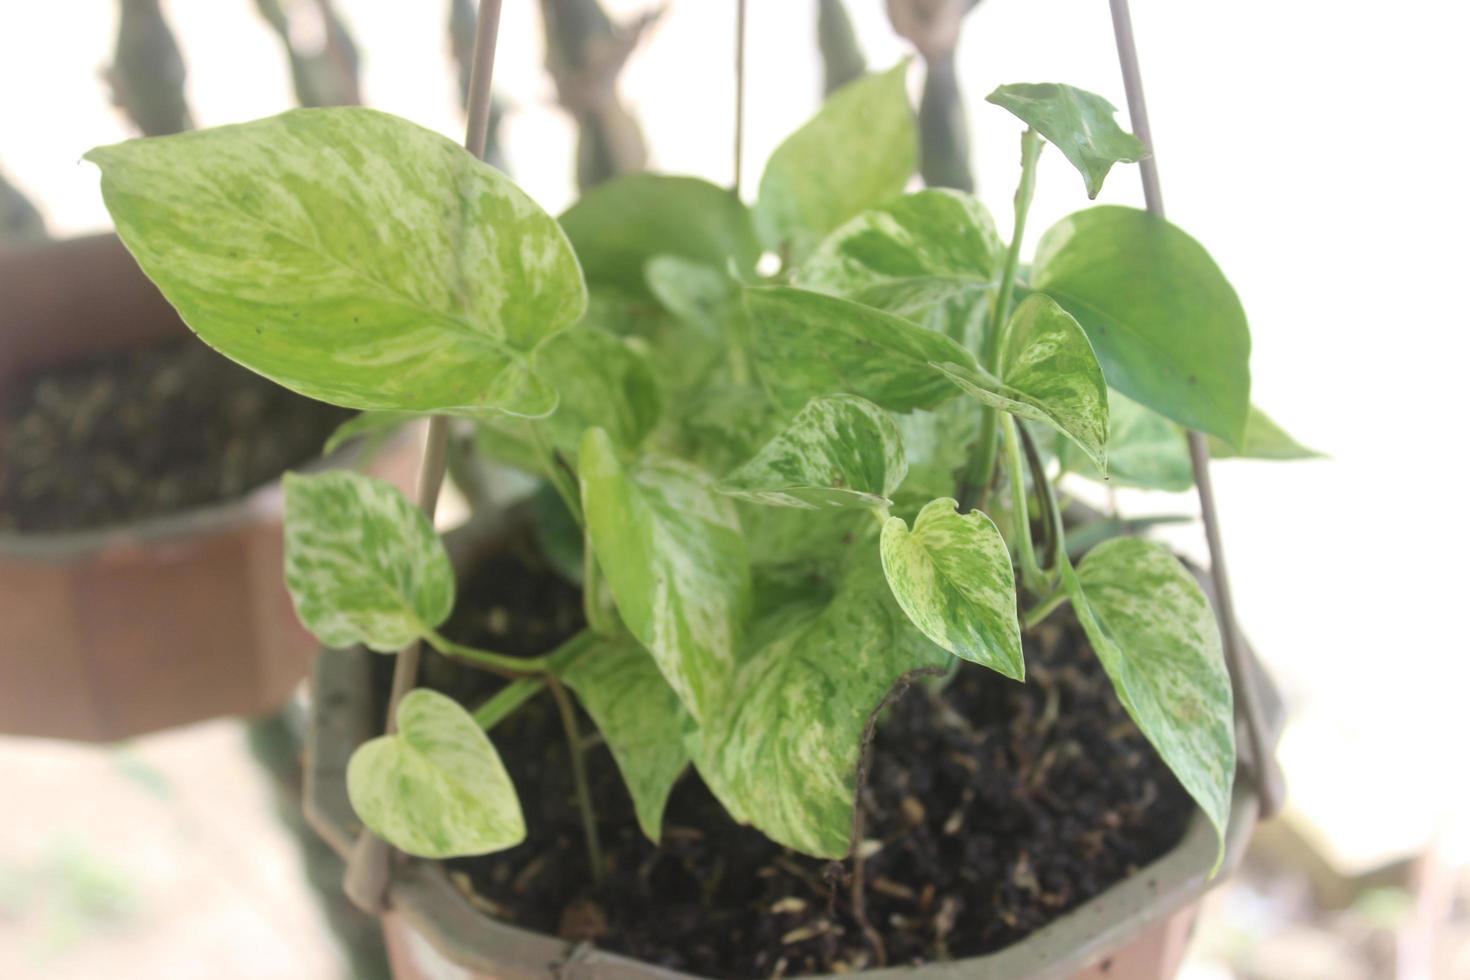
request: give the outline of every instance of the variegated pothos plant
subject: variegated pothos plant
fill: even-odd
[[[343,437],[435,412],[467,420],[484,455],[542,478],[565,526],[577,528],[588,627],[559,649],[531,658],[468,648],[438,633],[454,602],[455,582],[443,547],[424,516],[392,486],[346,471],[287,478],[286,580],[301,618],[325,644],[391,652],[416,639],[512,678],[502,692],[473,711],[434,691],[414,691],[398,705],[398,730],[358,749],[347,779],[362,821],[405,852],[438,858],[510,848],[526,834],[515,790],[485,732],[547,684],[572,690],[599,729],[624,776],[643,830],[656,841],[670,788],[691,763],[733,817],[806,854],[838,858],[850,852],[855,775],[867,719],[899,677],[966,661],[1024,682],[1023,630],[1069,602],[1127,711],[1222,834],[1236,765],[1230,689],[1212,609],[1191,574],[1163,547],[1132,536],[1109,539],[1072,564],[1053,484],[1067,474],[1176,491],[1191,485],[1182,425],[1211,434],[1218,452],[1286,458],[1307,453],[1249,404],[1249,330],[1235,293],[1203,248],[1179,228],[1136,209],[1106,206],[1076,212],[1043,233],[1028,267],[1020,254],[1039,152],[1050,142],[1078,168],[1092,197],[1112,165],[1142,153],[1103,98],[1060,84],[1002,86],[989,98],[1025,123],[1012,241],[1004,243],[978,199],[941,189],[904,193],[915,168],[915,133],[901,66],[845,86],[771,156],[753,206],[699,178],[638,174],[595,188],[556,221],[507,178],[449,141],[397,117],[361,108],[302,110],[251,123],[94,149],[106,201],[126,246],[199,336],[226,356],[304,395],[364,411]],[[778,257],[774,274],[756,272],[763,252]]]

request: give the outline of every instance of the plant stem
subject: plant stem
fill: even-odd
[[[601,883],[604,875],[604,869],[596,817],[586,774],[582,740],[579,732],[574,708],[562,684],[552,675],[547,675],[546,683],[556,701],[567,741],[572,768],[576,796],[584,831],[588,856],[594,883]]]
[[[447,656],[465,661],[492,671],[516,677],[546,672],[550,666],[550,656],[518,657],[501,654],[472,647],[451,640],[430,629],[424,636],[434,649]]]
[[[1069,597],[1065,589],[1059,589],[1026,612],[1022,621],[1022,630],[1031,630],[1043,621]]]
[[[742,189],[745,101],[745,64],[747,0],[736,0],[735,98],[733,191],[738,200]]]
[[[546,441],[540,425],[533,420],[526,423],[531,435],[532,444],[548,480],[553,486],[579,527],[585,527],[578,491],[569,480],[569,475],[560,462],[558,457]]]
[[[1014,196],[1015,219],[1013,232],[981,352],[982,365],[991,375],[1000,376],[999,364],[1003,346],[1003,328],[1007,324],[1027,218],[1034,191],[1036,163],[1043,144],[1035,130],[1028,127],[1021,140],[1022,173]],[[984,405],[980,410],[981,426],[979,439],[968,461],[957,492],[960,512],[983,507],[996,467],[998,435],[997,409]]]
[[[473,714],[474,719],[479,726],[487,732],[540,692],[545,686],[545,681],[540,678],[524,677],[513,681],[487,700]]]
[[[1010,484],[1015,535],[1019,543],[1020,562],[1023,584],[1033,592],[1039,592],[1047,580],[1037,561],[1032,537],[1021,447],[1017,423],[1009,413],[1000,413],[1005,432],[1008,480]],[[1038,493],[1046,492],[1038,488]]]

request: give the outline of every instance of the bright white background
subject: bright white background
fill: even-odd
[[[1240,292],[1252,322],[1254,400],[1300,439],[1333,458],[1306,464],[1226,463],[1216,470],[1242,622],[1285,686],[1297,715],[1283,750],[1295,804],[1349,862],[1371,863],[1466,821],[1468,643],[1464,475],[1467,383],[1465,105],[1470,17],[1461,3],[1421,0],[1400,3],[1136,0],[1134,14],[1169,216],[1209,247]],[[93,169],[76,161],[89,146],[130,136],[96,75],[111,53],[114,4],[100,0],[36,3],[0,2],[0,167],[46,210],[54,234],[105,227]],[[983,196],[1005,231],[1018,151],[1019,124],[981,98],[1000,82],[1066,81],[1123,102],[1105,0],[987,0],[971,18],[960,54]],[[621,91],[642,118],[657,168],[730,180],[733,1],[675,0],[628,68]],[[201,126],[242,120],[288,108],[292,100],[279,48],[247,0],[173,0],[165,5],[186,52],[192,105]],[[366,100],[459,138],[461,125],[443,32],[445,3],[339,0],[363,52]],[[539,16],[532,0],[506,0],[496,82],[512,109],[501,134],[514,176],[550,211],[570,202],[572,134],[542,70]],[[811,0],[751,0],[747,195],[768,151],[817,107],[819,84]],[[1079,179],[1054,149],[1044,154],[1031,226],[1036,232],[1085,203]],[[904,54],[877,0],[849,0],[871,66],[884,67]],[[1135,168],[1118,168],[1101,200],[1140,205]],[[1134,509],[1191,506],[1192,498],[1129,500]],[[638,0],[605,0],[609,10],[631,14],[650,6]]]

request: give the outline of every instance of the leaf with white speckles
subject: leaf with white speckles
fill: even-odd
[[[885,506],[908,470],[900,431],[888,413],[864,399],[846,394],[813,398],[777,436],[763,446],[754,457],[727,476],[721,488],[727,493],[758,504],[812,509]]]
[[[641,829],[654,843],[660,841],[663,810],[674,784],[688,763],[688,754],[682,739],[687,716],[675,694],[663,678],[648,651],[631,638],[601,638],[588,633],[589,638],[556,673],[572,689],[601,732],[630,792]]]
[[[1093,348],[1077,321],[1048,296],[1032,293],[1016,308],[1004,330],[998,378],[968,364],[935,364],[944,375],[983,403],[1023,418],[1050,423],[1077,443],[1100,468],[1105,465],[1108,418],[1107,386]]]
[[[1118,485],[1173,492],[1188,491],[1193,485],[1193,475],[1185,433],[1176,424],[1115,391],[1109,390],[1108,471],[1105,475],[1068,444],[1058,440],[1058,458],[1066,469],[1086,478]]]
[[[1101,543],[1086,556],[1075,571],[1063,563],[1064,582],[1081,623],[1125,709],[1217,829],[1222,848],[1236,763],[1232,689],[1223,657],[1219,627],[1207,598],[1190,573],[1162,545],[1126,536]]]
[[[1116,108],[1101,96],[1069,85],[1052,83],[1030,84],[1002,85],[987,97],[987,101],[1006,109],[1029,125],[1058,148],[1083,176],[1089,198],[1096,197],[1109,170],[1117,162],[1136,162],[1144,158],[1145,150],[1138,138],[1119,127],[1115,119]]]
[[[404,696],[397,709],[398,731],[363,743],[351,756],[347,774],[349,797],[358,816],[373,832],[409,855],[437,859],[487,854],[512,847],[525,840],[526,830],[516,791],[492,743],[465,709],[448,697],[427,689],[415,689]]]
[[[576,257],[557,223],[508,179],[449,140],[397,117],[362,107],[298,110],[254,122],[97,148],[86,156],[101,168],[103,195],[121,237],[143,269],[201,338],[234,361],[306,396],[358,409],[542,416],[556,405],[556,391],[530,369],[526,357],[542,340],[575,322],[586,307],[586,292]]]
[[[817,857],[842,858],[849,850],[855,779],[863,731],[872,713],[898,679],[916,670],[942,668],[951,657],[915,630],[892,600],[871,543],[854,555],[836,595],[828,601],[793,602],[755,623],[719,712],[686,739],[699,774],[735,819],[752,825],[780,844]]]
[[[959,515],[955,500],[942,498],[929,503],[918,513],[911,531],[900,517],[890,517],[882,527],[881,554],[884,573],[895,598],[910,620],[931,640],[963,659],[985,666],[1016,680],[1024,680],[1024,665],[1017,614],[1014,572],[1007,547],[993,521],[979,510]]]
[[[361,643],[378,652],[394,652],[444,622],[452,608],[455,589],[453,571],[442,544],[423,513],[389,483],[349,471],[336,471],[306,476],[290,473],[285,475],[285,578],[299,618],[324,645],[339,648]]]
[[[579,455],[582,501],[590,541],[625,625],[650,652],[667,681],[694,717],[701,720],[724,693],[750,594],[749,570],[744,540],[733,501],[719,492],[710,476],[683,461],[651,456],[625,468],[607,432],[593,427],[584,436]]]

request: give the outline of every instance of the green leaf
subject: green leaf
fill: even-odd
[[[411,422],[425,417],[422,413],[381,411],[360,413],[341,424],[329,435],[322,448],[322,455],[330,455],[352,441],[365,437],[383,438]]]
[[[435,859],[487,854],[512,847],[525,840],[526,830],[516,791],[493,745],[466,710],[448,697],[427,689],[414,689],[401,698],[396,712],[398,731],[363,743],[352,755],[346,775],[352,807],[366,826],[379,836],[407,854]]]
[[[759,239],[767,247],[798,263],[814,250],[824,236],[850,218],[901,193],[917,163],[917,129],[907,96],[905,80],[907,60],[888,71],[858,79],[831,95],[817,114],[777,147],[768,162],[761,179],[754,216]]]
[[[594,638],[557,674],[575,693],[602,734],[630,792],[641,829],[656,844],[660,838],[663,811],[671,789],[689,761],[682,739],[686,716],[675,693],[664,680],[647,650],[627,637],[615,639]]]
[[[1023,418],[1050,423],[1077,443],[1100,467],[1105,465],[1108,424],[1107,384],[1090,342],[1076,320],[1047,296],[1035,293],[1026,297],[1012,314],[1004,330],[1000,360],[1001,378],[996,378],[973,364],[935,364],[942,373],[981,402]]]
[[[1128,713],[1214,825],[1223,843],[1236,764],[1232,691],[1222,652],[1220,632],[1208,599],[1188,571],[1162,546],[1136,538],[1114,538],[1095,547],[1074,571],[1063,563],[1064,580],[1082,626]]]
[[[662,393],[650,360],[641,345],[592,326],[580,325],[549,340],[536,354],[535,363],[539,373],[553,380],[562,394],[557,409],[544,423],[552,445],[574,455],[585,430],[594,425],[604,428],[619,448],[634,450],[658,423],[662,410]]]
[[[857,395],[892,411],[904,412],[917,408],[932,409],[957,394],[952,384],[929,365],[938,362],[976,368],[973,355],[950,338],[898,317],[861,304],[805,290],[778,286],[746,289],[745,297],[751,320],[751,358],[758,375],[777,404],[794,413],[813,395],[844,393]]]
[[[835,395],[813,398],[777,436],[760,449],[752,459],[727,476],[721,487],[724,492],[755,503],[809,509],[885,506],[908,470],[901,436],[892,418],[878,406],[855,396]]]
[[[781,845],[818,857],[841,858],[848,853],[856,772],[863,732],[869,717],[897,680],[915,670],[941,667],[951,659],[914,629],[893,602],[872,547],[864,548],[830,602],[793,602],[755,624],[719,713],[686,738],[693,760],[706,784],[736,820],[753,825]]]
[[[98,148],[86,155],[102,169],[103,196],[127,247],[192,329],[224,355],[306,396],[358,409],[542,416],[556,406],[556,391],[529,369],[526,356],[540,341],[577,321],[586,307],[586,293],[576,258],[556,223],[510,180],[445,138],[394,116],[363,108],[301,109],[255,122]]]
[[[1259,409],[1252,405],[1243,438],[1238,448],[1214,437],[1209,438],[1210,451],[1213,458],[1244,458],[1285,461],[1323,458],[1323,454],[1299,443]]]
[[[584,514],[594,551],[626,626],[652,654],[664,676],[697,721],[703,719],[724,692],[749,597],[749,573],[744,542],[733,502],[715,489],[714,481],[701,471],[680,461],[652,456],[625,470],[606,431],[589,428],[582,442],[579,461]]]
[[[1064,467],[1090,479],[1119,485],[1171,492],[1188,491],[1193,485],[1193,473],[1185,433],[1174,423],[1115,391],[1109,391],[1108,471],[1106,477],[1086,459],[1060,445],[1058,454]]]
[[[740,286],[725,273],[717,268],[675,255],[660,255],[649,260],[644,271],[649,289],[666,310],[682,321],[698,328],[710,336],[721,336],[730,312],[738,303]]]
[[[694,177],[639,173],[615,178],[589,191],[561,216],[561,223],[576,250],[590,284],[613,286],[639,296],[646,296],[645,267],[650,259],[664,254],[682,257],[722,270],[732,261],[741,277],[753,272],[759,253],[749,211],[728,189]]]
[[[1129,397],[1183,425],[1235,442],[1242,437],[1249,413],[1249,329],[1237,295],[1206,251],[1184,232],[1161,218],[1130,208],[1103,206],[1072,214],[1049,229],[1039,243],[1032,272],[1032,287],[1052,296],[1077,319],[1089,337],[1109,384]]]
[[[1096,198],[1106,176],[1115,162],[1138,162],[1145,157],[1144,147],[1136,137],[1119,127],[1114,118],[1117,109],[1101,96],[1067,85],[1050,83],[1032,84],[1002,85],[987,97],[987,101],[1006,109],[1026,123],[1059,149],[1083,176],[1089,198]]]
[[[994,522],[980,510],[959,515],[955,500],[940,498],[922,507],[911,530],[900,517],[891,517],[884,523],[881,539],[881,557],[885,576],[896,600],[907,616],[928,638],[955,655],[1019,681],[1024,680],[1024,665],[1016,606],[1016,586],[1009,552]]]
[[[452,609],[455,591],[453,571],[442,544],[424,514],[390,483],[342,470],[307,476],[285,474],[285,580],[300,619],[325,646],[338,648],[361,644],[379,652],[394,652],[442,624]]]

